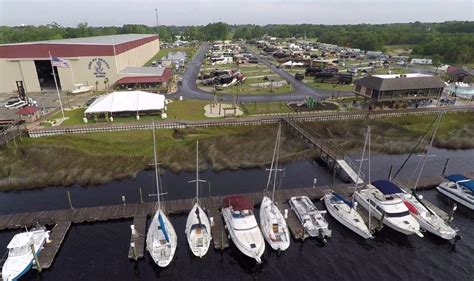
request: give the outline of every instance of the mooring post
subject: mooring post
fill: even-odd
[[[30,247],[31,250],[35,261],[36,268],[40,273],[42,269],[40,264],[39,261],[38,257],[34,248],[34,244],[31,244]]]
[[[444,177],[446,169],[450,158],[449,157],[447,158],[442,171],[442,174]]]
[[[131,242],[130,247],[131,245],[134,260],[136,261],[138,260],[136,251],[135,242]]]
[[[70,209],[74,209],[72,202],[70,191],[68,189],[67,194],[68,200],[70,208]]]
[[[392,171],[393,167],[393,164],[391,164],[390,167],[388,177],[387,179],[390,180],[391,178]]]
[[[139,187],[140,201],[142,204],[144,203],[142,189],[143,188]]]
[[[123,206],[127,205],[126,204],[126,198],[123,194],[121,197]]]

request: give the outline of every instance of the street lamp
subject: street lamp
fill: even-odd
[[[415,99],[415,108],[418,108],[417,99],[417,95],[416,94],[414,95]]]

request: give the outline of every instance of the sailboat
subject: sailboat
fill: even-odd
[[[273,187],[271,197],[265,196],[263,197],[260,208],[260,223],[263,235],[266,240],[274,250],[283,251],[289,247],[290,243],[289,230],[286,222],[278,207],[274,204],[274,198],[277,178],[279,153],[281,133],[281,123],[277,133],[277,138],[274,150],[272,162],[269,173],[269,175],[265,192],[268,192],[269,186],[273,175]]]
[[[444,220],[433,210],[424,203],[421,195],[417,195],[416,188],[420,179],[428,157],[442,117],[441,113],[435,121],[435,125],[431,139],[425,154],[413,189],[412,190],[412,194],[405,192],[398,194],[408,208],[411,214],[419,223],[421,227],[429,232],[442,238],[448,240],[455,238],[457,235],[457,231]]]
[[[355,202],[355,198],[353,194],[352,202],[350,202],[342,196],[333,192],[325,194],[324,199],[325,204],[328,211],[335,219],[348,228],[357,234],[365,239],[374,238],[369,228],[365,223],[363,219],[357,210],[357,202]],[[370,137],[370,127],[368,127],[363,150],[362,154],[362,158],[360,162],[359,167],[358,178],[361,174],[362,163],[364,159],[366,147]],[[355,182],[354,193],[358,188],[358,181]]]
[[[199,180],[199,159],[198,157],[199,145],[197,140],[196,145],[196,179],[192,181],[196,183],[196,201],[187,218],[185,231],[190,249],[194,255],[201,258],[206,254],[209,248],[210,242],[212,238],[211,233],[210,221],[208,217],[199,204],[199,183],[204,181]]]
[[[153,141],[154,155],[155,175],[157,203],[157,210],[153,217],[148,230],[146,240],[146,247],[151,256],[156,264],[161,267],[165,267],[169,265],[173,258],[177,247],[177,236],[174,228],[164,212],[161,205],[161,197],[160,184],[159,182],[156,149],[155,124],[153,122]]]

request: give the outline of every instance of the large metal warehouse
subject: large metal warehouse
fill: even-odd
[[[65,91],[70,91],[74,88],[74,84],[83,84],[93,86],[97,84],[100,90],[104,88],[106,83],[112,85],[118,80],[128,77],[144,76],[142,73],[121,73],[128,67],[141,67],[160,50],[159,36],[147,34],[123,34],[117,35],[103,36],[21,43],[0,45],[0,94],[11,93],[17,90],[17,81],[23,81],[23,86],[27,92],[38,92],[42,90],[55,89],[53,73],[50,60],[50,54],[55,57],[69,60],[71,68],[54,67],[60,90]]]

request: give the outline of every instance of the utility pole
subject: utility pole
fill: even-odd
[[[157,31],[159,26],[158,15],[158,10],[159,9],[155,8],[156,23]]]

